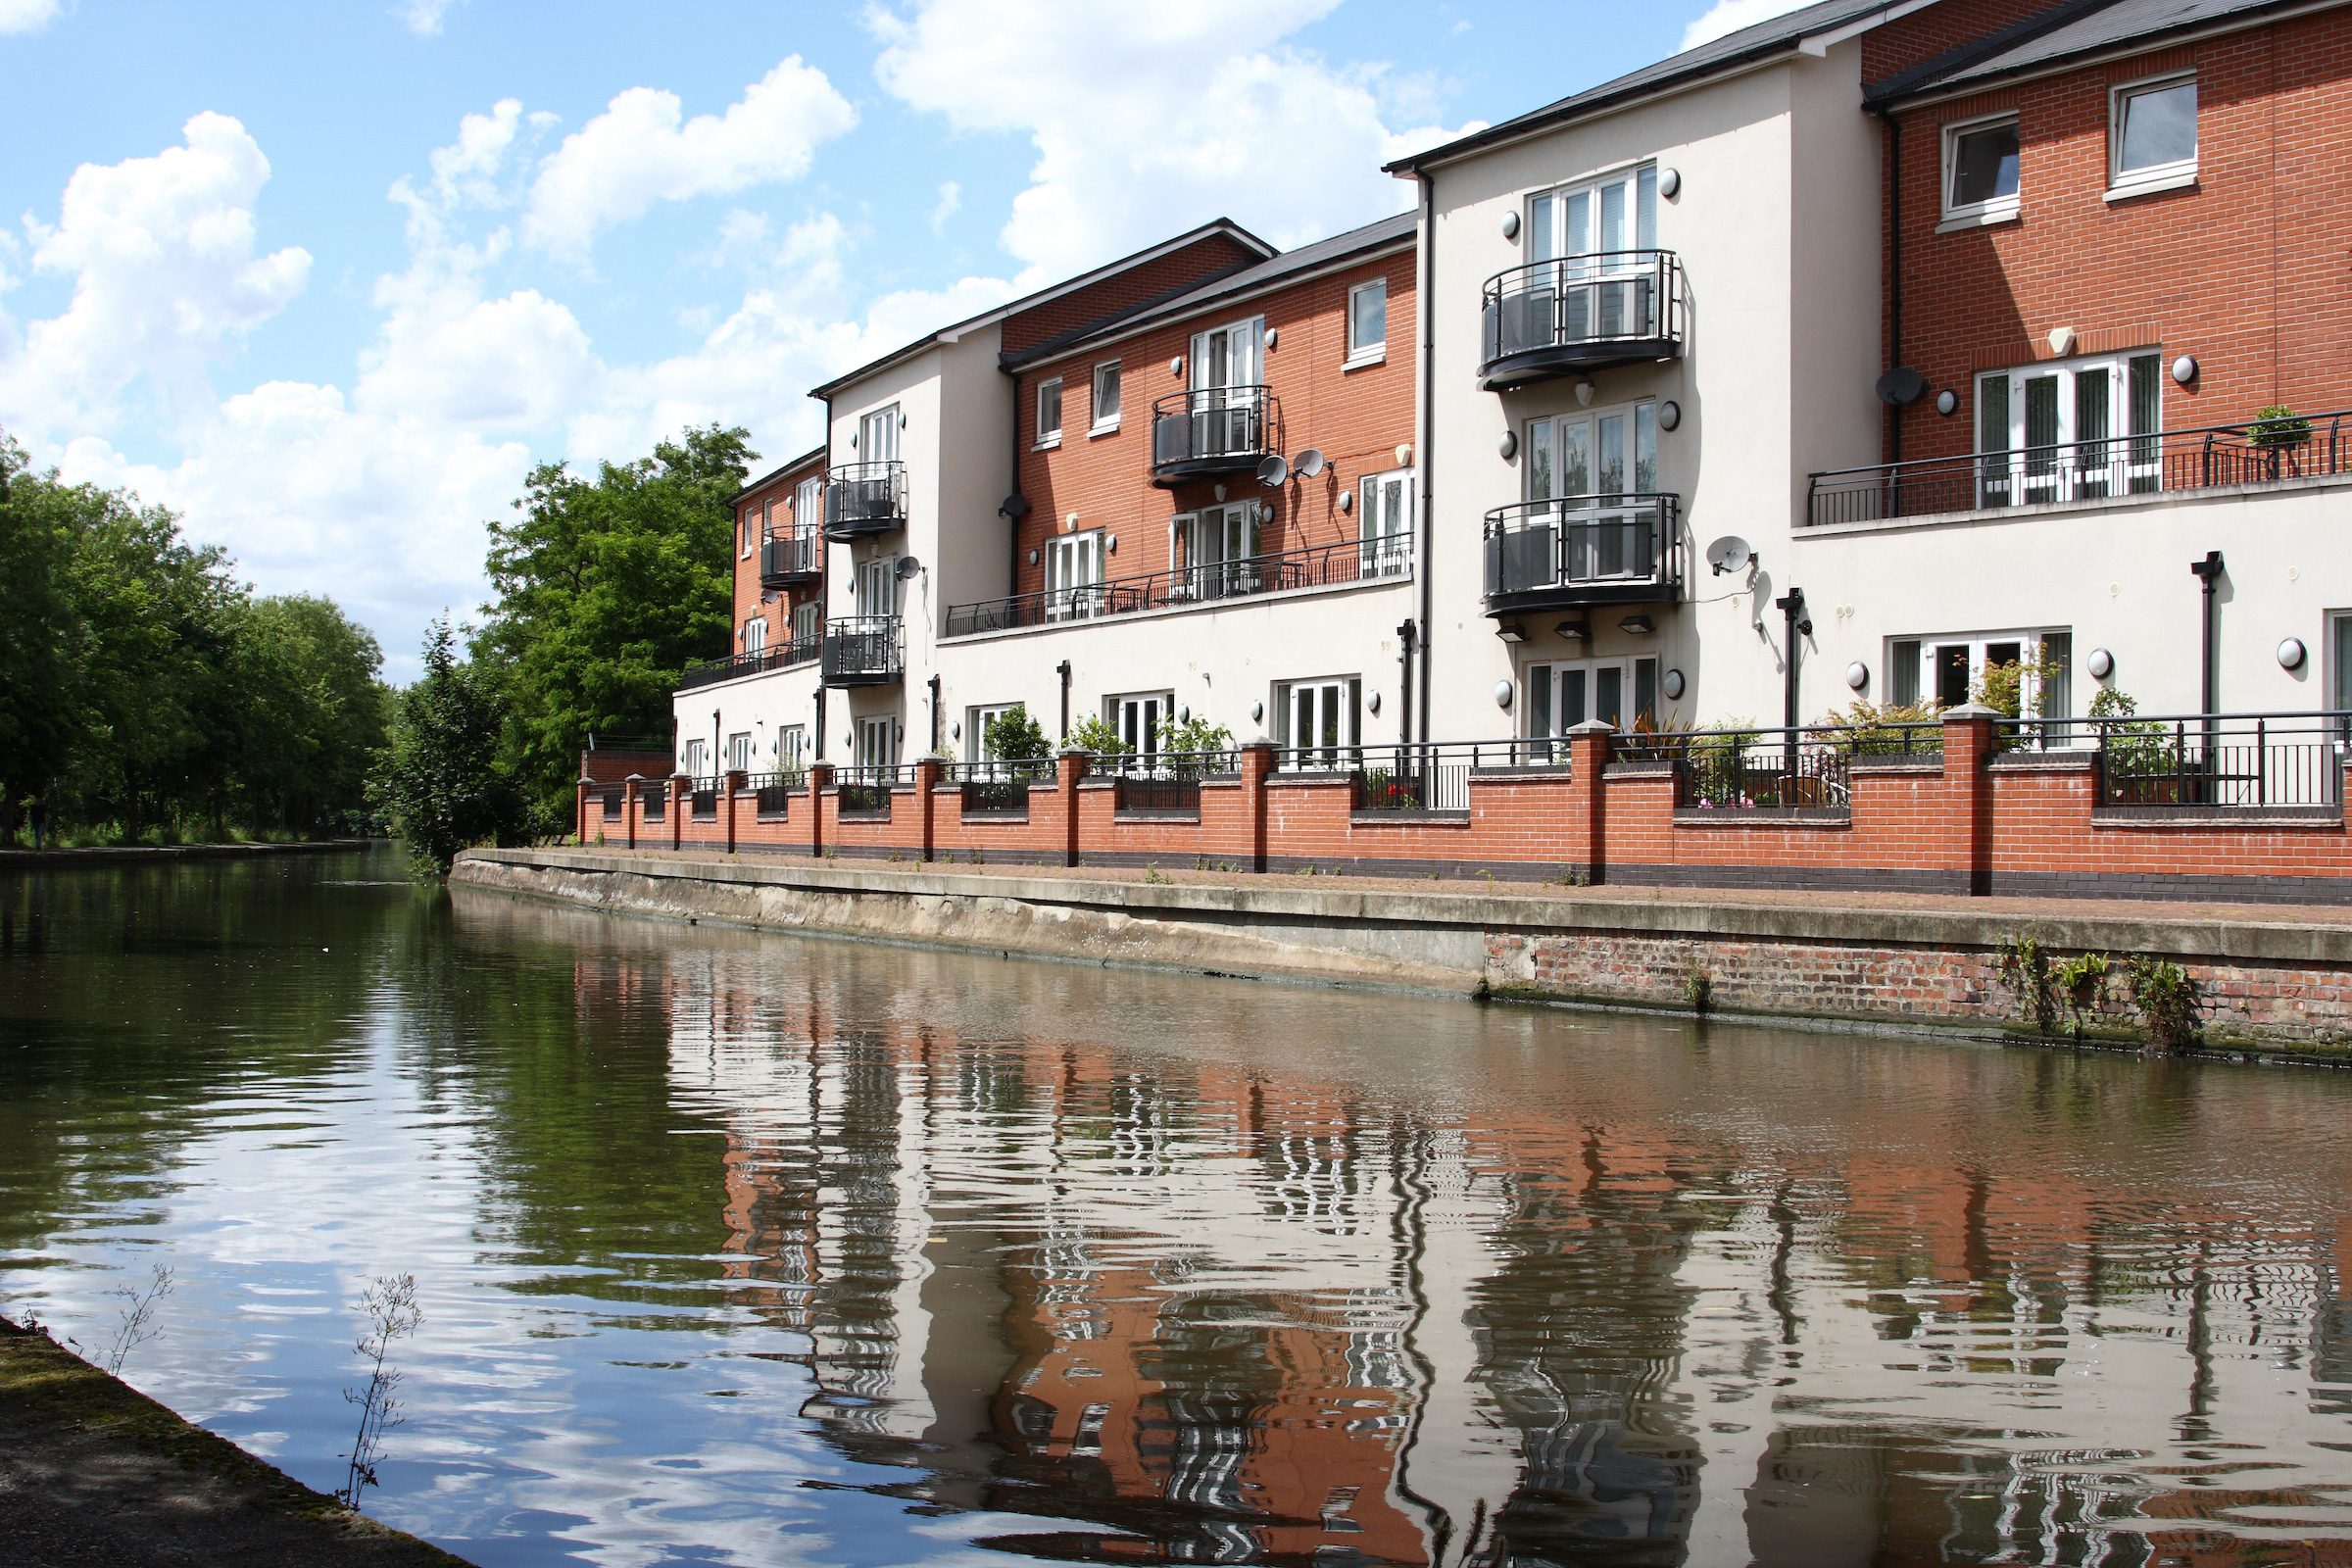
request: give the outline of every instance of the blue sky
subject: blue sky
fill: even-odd
[[[1288,246],[1403,207],[1408,189],[1377,171],[1386,157],[1527,109],[1784,8],[1787,0],[1404,4],[1382,0],[1193,0],[1166,6],[1041,0],[899,0],[894,4],[523,5],[488,0],[245,0],[241,5],[0,0],[0,428],[71,478],[127,486],[182,512],[192,536],[225,545],[263,590],[331,593],[379,635],[395,679],[409,675],[426,619],[479,603],[485,519],[505,513],[531,462],[632,457],[688,422],[741,423],[770,462],[815,444],[820,412],[805,388],[929,327],[1222,213]]]

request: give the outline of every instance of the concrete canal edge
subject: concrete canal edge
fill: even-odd
[[[214,1434],[192,1424],[68,1350],[46,1334],[0,1318],[0,1560],[24,1564],[104,1562],[133,1568],[152,1563],[231,1562],[256,1568],[467,1568],[466,1560],[354,1512]]]
[[[1491,893],[1303,885],[1265,877],[1240,882],[1153,881],[745,857],[635,854],[556,848],[467,851],[451,873],[454,882],[642,915],[1158,969],[1646,1010],[1717,1012],[1838,1026],[1917,1028],[1987,1038],[2020,1039],[2018,990],[2002,973],[2002,956],[2022,934],[2046,954],[2154,955],[2187,969],[2203,994],[2205,1050],[2311,1061],[2352,1061],[2352,924],[2268,909],[2224,921],[2204,911],[1972,908],[1962,900],[1902,906],[1810,894],[1771,902],[1650,889]],[[2138,1044],[2140,1019],[2125,992],[2120,964],[2086,1010],[2088,1044]]]
[[[362,838],[278,843],[231,843],[156,846],[146,845],[41,850],[0,849],[0,872],[112,866],[167,861],[269,857],[363,850],[380,841]]]

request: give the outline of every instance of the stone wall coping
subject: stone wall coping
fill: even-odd
[[[1838,906],[1837,894],[1806,890],[1777,904],[1712,899],[1697,891],[1631,889],[1603,894],[1490,895],[1298,886],[1285,881],[1254,885],[1150,883],[1043,875],[981,874],[860,863],[750,861],[673,853],[632,854],[565,847],[466,850],[464,858],[516,866],[694,881],[807,888],[823,892],[999,899],[1134,913],[1202,911],[1522,932],[1595,931],[1995,949],[2020,932],[2031,932],[2047,949],[2341,964],[2352,963],[2352,925],[2260,915],[2217,921],[2210,916]]]
[[[1986,763],[1989,770],[2005,772],[2087,772],[2096,765],[2096,753],[2092,751],[2009,751],[1995,754]]]

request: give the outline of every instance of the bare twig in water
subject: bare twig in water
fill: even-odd
[[[174,1269],[159,1264],[154,1267],[145,1287],[124,1286],[108,1293],[122,1301],[117,1331],[100,1364],[111,1375],[118,1375],[138,1346],[161,1335],[161,1328],[154,1322],[157,1304],[173,1290]]]
[[[412,1274],[377,1277],[360,1300],[369,1319],[369,1329],[357,1343],[356,1349],[370,1373],[364,1390],[345,1389],[343,1397],[362,1408],[345,1486],[335,1494],[346,1506],[357,1509],[363,1489],[377,1484],[376,1466],[382,1455],[382,1434],[404,1421],[396,1392],[402,1374],[387,1361],[393,1341],[414,1334],[424,1318],[416,1298],[416,1281]]]

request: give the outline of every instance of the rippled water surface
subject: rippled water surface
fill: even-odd
[[[150,1393],[324,1490],[341,1483],[361,1289],[377,1273],[415,1272],[427,1322],[399,1351],[407,1407],[369,1510],[488,1565],[1005,1560],[1693,1564],[2352,1563],[2352,1322],[2344,1283],[2352,1077],[1558,1013],[968,957],[608,918],[485,893],[414,889],[386,855],[0,878],[0,1302],[103,1348],[123,1287],[165,1262],[178,1282],[126,1374]]]

